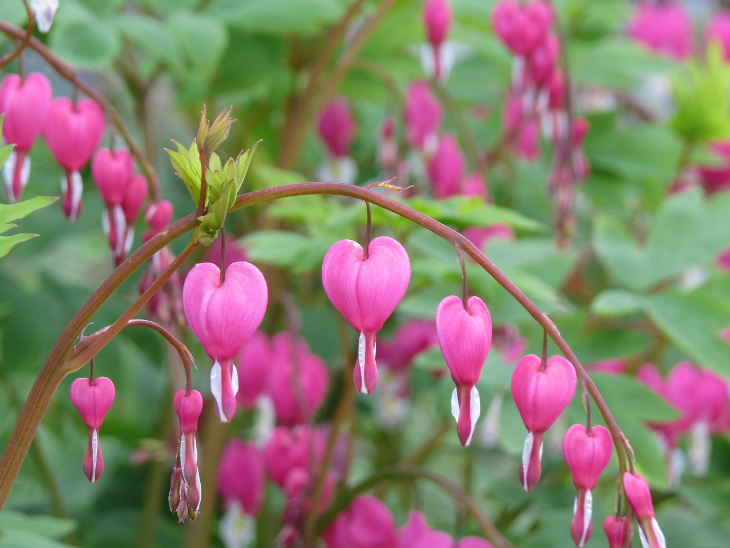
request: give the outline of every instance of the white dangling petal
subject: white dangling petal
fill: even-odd
[[[124,247],[125,241],[124,235],[126,231],[126,220],[123,209],[119,206],[114,206],[113,211],[115,226],[117,233],[116,241],[117,243],[116,249],[112,251],[118,254],[121,254]]]
[[[63,177],[61,183],[62,191],[65,196],[67,192],[70,192],[71,196],[72,209],[69,216],[69,221],[74,221],[78,218],[80,207],[83,190],[83,181],[79,171],[72,171],[69,175]],[[68,188],[68,182],[69,178],[71,183],[71,189]]]
[[[31,0],[30,4],[34,12],[38,30],[42,33],[46,33],[50,30],[57,8],[58,10],[59,0]]]
[[[17,159],[17,154],[15,149],[12,149],[2,168],[3,176],[5,180],[8,200],[11,203],[17,202],[18,198],[14,193],[13,184],[13,180],[15,172]],[[29,178],[31,165],[29,156],[26,155],[22,166],[20,175],[21,181],[21,190],[24,189],[27,184]]]
[[[196,508],[193,509],[198,512],[200,506],[200,502],[202,499],[202,490],[199,469],[196,465],[195,482],[199,497],[198,498],[198,504]],[[197,464],[197,441],[195,437],[193,438],[194,448],[194,455]]]
[[[709,429],[709,422],[702,420],[694,424],[690,432],[690,439],[688,451],[688,461],[694,473],[699,475],[703,475],[708,471],[711,448],[711,441]]]
[[[470,391],[470,416],[471,426],[470,433],[465,445],[469,446],[471,442],[475,429],[477,421],[480,415],[481,405],[480,396],[476,387],[477,386],[473,386]]]
[[[512,72],[512,85],[515,90],[521,90],[523,84],[525,68],[525,58],[518,55],[513,57]]]
[[[236,367],[234,363],[232,366],[232,372],[231,381],[232,389],[235,396],[238,393],[239,389],[239,379]]]
[[[104,235],[108,237],[108,236],[110,232],[110,225],[109,212],[106,208],[102,213],[102,227]]]
[[[269,396],[263,395],[257,401],[256,406],[257,412],[253,427],[253,438],[257,446],[264,447],[275,427],[276,423],[276,417],[275,408],[273,402]]]
[[[181,434],[180,443],[180,465],[181,467],[183,480],[186,486],[188,482],[184,472],[185,470],[186,454],[186,443],[184,434]]]
[[[432,45],[428,43],[424,43],[419,47],[418,52],[421,63],[424,73],[430,77],[435,77],[435,51]]]
[[[586,492],[583,512],[584,510],[583,530],[580,542],[578,548],[583,548],[587,540],[586,537],[588,533],[591,524],[592,512],[592,494],[590,489]]]
[[[244,513],[238,500],[232,500],[220,521],[219,532],[225,548],[242,548],[253,545],[256,535],[255,518]]]
[[[368,392],[365,382],[364,374],[365,374],[366,341],[365,336],[363,331],[360,334],[358,345],[358,363],[360,371],[361,377],[361,393],[367,396]]]
[[[523,476],[523,488],[526,492],[529,490],[527,485],[528,471],[530,460],[530,458],[534,442],[534,434],[530,431],[527,436],[524,444],[522,456]]]
[[[92,432],[92,475],[91,484],[96,482],[97,455],[99,445],[98,434],[98,430],[94,429]]]
[[[451,399],[451,412],[458,425],[460,410],[458,400],[457,390],[458,389],[454,388]]]
[[[651,524],[660,546],[660,548],[666,548],[666,542],[665,537],[656,519],[653,516],[652,519]]]
[[[211,369],[210,377],[211,385],[211,392],[215,398],[220,420],[224,423],[228,422],[228,419],[225,414],[222,407],[222,383],[221,379],[222,373],[221,367],[217,359]]]
[[[129,227],[127,234],[125,239],[123,252],[125,256],[129,254],[133,243],[134,235],[134,227]]]
[[[650,548],[650,547],[647,540],[643,530],[640,526],[639,531],[640,539],[642,546],[642,548]]]

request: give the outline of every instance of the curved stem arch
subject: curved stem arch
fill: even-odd
[[[44,413],[57,387],[66,375],[79,369],[106,345],[113,337],[146,303],[153,294],[196,247],[194,240],[178,258],[130,308],[117,322],[93,338],[87,338],[74,349],[73,344],[104,303],[129,276],[166,245],[197,227],[199,223],[194,213],[181,219],[144,244],[125,260],[92,295],[72,319],[56,341],[35,382],[0,462],[0,510],[4,504]],[[583,382],[596,403],[612,436],[618,454],[621,471],[626,467],[625,437],[612,415],[596,386],[554,324],[539,308],[466,237],[434,219],[399,202],[363,188],[347,184],[313,182],[287,185],[255,191],[238,196],[231,212],[263,203],[284,198],[307,195],[339,195],[359,199],[379,206],[420,225],[454,245],[458,244],[462,250],[481,266],[503,287],[507,290],[544,329],[575,368],[579,380]]]

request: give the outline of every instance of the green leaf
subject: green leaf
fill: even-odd
[[[23,218],[37,210],[41,209],[50,205],[59,199],[56,197],[46,197],[40,196],[13,204],[0,204],[0,224],[5,224]]]
[[[186,63],[194,72],[206,75],[213,74],[225,49],[228,39],[228,31],[222,21],[226,18],[218,18],[202,13],[175,10],[168,20],[168,24],[179,45],[180,52]]]
[[[110,67],[120,52],[121,44],[116,28],[110,23],[94,18],[78,18],[69,21],[65,21],[60,25],[54,25],[53,32],[50,33],[50,49],[65,61],[73,65],[91,68],[105,68]]]
[[[159,20],[139,13],[122,13],[115,17],[114,21],[117,28],[120,33],[130,39],[132,43],[151,59],[165,64],[177,69],[182,67],[183,63],[170,27]]]
[[[297,0],[295,8],[289,0],[215,0],[210,8],[210,12],[219,16],[233,25],[254,33],[281,35],[290,35],[311,36],[326,25],[335,22],[341,15],[344,9],[344,4],[337,0]]]
[[[173,141],[178,149],[177,152],[165,149],[170,159],[172,166],[176,171],[176,175],[183,180],[195,204],[198,203],[200,196],[202,172],[200,158],[197,147],[195,142],[192,143],[190,149],[187,149],[177,141]]]
[[[641,311],[641,303],[640,298],[633,294],[622,290],[610,289],[602,292],[595,297],[590,305],[591,312],[599,316],[610,318],[626,316],[634,314]]]
[[[253,260],[271,264],[278,266],[291,268],[296,272],[306,271],[321,263],[328,248],[327,242],[319,242],[297,233],[277,230],[262,230],[250,234],[239,241],[245,248],[249,257]]]
[[[12,249],[14,247],[20,243],[27,241],[38,236],[37,234],[16,234],[18,235],[6,236],[0,236],[0,258],[5,257]]]
[[[59,518],[48,516],[31,516],[9,510],[4,510],[0,516],[0,528],[2,528],[4,533],[11,530],[16,532],[23,531],[31,532],[43,537],[52,538],[60,538],[75,530],[78,524],[73,520]],[[5,545],[0,540],[0,547]]]

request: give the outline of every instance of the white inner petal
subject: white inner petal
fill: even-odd
[[[275,427],[276,419],[275,409],[272,401],[269,396],[263,395],[257,400],[257,412],[253,428],[253,437],[257,445],[264,447]]]
[[[451,399],[451,411],[452,415],[458,424],[460,412],[457,393],[457,389],[454,388]]]
[[[182,472],[183,479],[186,485],[188,483],[184,473],[185,469],[186,455],[186,445],[185,438],[184,434],[181,434],[180,449],[180,464]]]
[[[660,548],[666,548],[666,541],[663,533],[656,519],[652,517],[652,527],[659,543]]]
[[[360,371],[361,377],[361,393],[367,395],[368,393],[364,377],[365,369],[366,341],[364,333],[365,332],[361,332],[359,337],[358,348],[358,363]]]
[[[518,55],[513,57],[512,72],[512,82],[514,87],[518,90],[522,88],[522,82],[524,74],[525,66],[525,60],[523,56]]]
[[[198,503],[195,509],[197,511],[199,510],[201,499],[202,501],[202,496],[201,483],[199,471],[198,467],[196,465],[195,482],[198,493]],[[193,438],[194,448],[194,454],[197,465],[197,441],[195,437]]]
[[[692,427],[690,434],[690,440],[688,452],[688,460],[691,467],[694,472],[699,475],[704,475],[707,471],[709,467],[709,461],[711,449],[711,441],[709,429],[709,422],[701,420]]]
[[[583,530],[580,542],[578,548],[582,548],[585,544],[587,540],[586,537],[591,523],[592,513],[592,494],[590,488],[586,493],[584,505],[584,509]]]
[[[41,33],[46,33],[50,30],[54,17],[54,16],[59,4],[59,0],[31,0],[31,6],[34,11],[37,27]]]
[[[91,482],[94,483],[96,479],[97,455],[99,443],[98,438],[98,430],[94,429],[92,432],[92,477]]]
[[[131,249],[133,243],[134,233],[134,229],[133,227],[129,227],[124,244],[124,248],[123,249],[124,255],[127,255]]]
[[[12,150],[5,163],[2,167],[3,176],[5,180],[8,200],[12,203],[18,200],[18,197],[14,194],[13,181],[17,159],[17,155],[15,150]],[[29,179],[31,164],[29,156],[26,155],[20,174],[21,182],[21,190],[25,188]]]
[[[472,386],[470,393],[470,415],[471,427],[469,436],[466,443],[466,447],[470,444],[474,433],[476,424],[480,414],[481,407],[480,396],[476,387],[477,386]]]
[[[527,481],[530,458],[534,442],[534,434],[530,431],[527,436],[524,444],[522,456],[523,476],[523,488],[527,493],[528,489]]]
[[[221,519],[219,527],[219,532],[224,544],[225,548],[241,548],[254,545],[256,530],[254,518],[244,513],[239,502],[234,500],[229,505],[227,510]]]
[[[232,368],[232,375],[231,379],[232,389],[235,396],[238,393],[239,389],[239,379],[236,366],[233,363]]]
[[[126,221],[125,216],[123,210],[120,206],[114,206],[113,211],[114,218],[115,222],[115,226],[117,233],[117,240],[116,238],[117,246],[114,251],[120,254],[124,246],[124,233],[126,229]]]
[[[109,214],[108,210],[105,209],[102,213],[102,226],[103,232],[105,236],[108,236],[110,232],[110,223]]]
[[[221,377],[222,373],[220,364],[219,364],[217,359],[211,369],[210,377],[211,385],[211,392],[215,398],[221,422],[229,422],[222,408],[222,388]]]
[[[640,526],[639,529],[640,540],[643,548],[650,548],[643,530]]]

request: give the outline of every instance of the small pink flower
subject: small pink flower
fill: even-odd
[[[184,390],[179,390],[174,397],[174,405],[175,411],[178,416],[181,434],[179,451],[182,475],[184,483],[181,487],[184,491],[184,497],[187,503],[188,512],[192,511],[194,516],[199,509],[201,498],[201,486],[197,460],[197,447],[196,434],[198,420],[203,408],[203,398],[198,390],[193,390],[188,393]]]
[[[274,483],[283,488],[288,474],[293,468],[300,467],[308,471],[310,464],[310,453],[316,464],[323,457],[325,448],[323,439],[320,432],[311,429],[304,424],[290,428],[280,426],[274,429],[266,444],[264,451],[265,461],[268,475]]]
[[[563,452],[577,490],[577,494],[574,515],[571,525],[571,535],[578,548],[583,548],[590,538],[591,532],[591,522],[593,503],[592,491],[610,460],[613,448],[611,434],[605,427],[599,425],[592,427],[590,431],[582,424],[576,424],[569,428],[563,440]]]
[[[445,198],[456,194],[463,176],[466,167],[463,155],[456,139],[452,134],[443,134],[438,142],[438,146],[435,153],[427,165],[427,172],[433,189],[433,193],[436,198]]]
[[[465,196],[475,196],[488,200],[489,195],[486,182],[484,176],[478,173],[472,173],[474,174],[467,175],[462,184],[462,194]]]
[[[417,355],[426,350],[435,347],[438,343],[435,322],[427,320],[411,320],[398,327],[392,339],[379,343],[379,359],[389,368],[395,371],[404,371],[409,367]]]
[[[445,41],[451,22],[452,16],[450,3],[446,0],[426,0],[422,14],[424,25],[426,29],[429,42],[436,47]]]
[[[663,54],[676,60],[682,60],[691,56],[694,48],[692,21],[689,15],[680,3],[670,1],[659,3],[652,3],[644,1],[638,4],[633,18],[629,23],[627,31],[630,38],[654,52]]]
[[[443,114],[441,105],[431,90],[427,82],[421,81],[414,81],[409,86],[406,92],[404,111],[404,118],[406,129],[406,137],[411,146],[417,150],[432,153],[436,146],[438,131],[442,122]]]
[[[216,409],[221,422],[231,421],[236,409],[235,395],[238,391],[238,376],[233,360],[248,339],[259,326],[265,313],[268,297],[266,281],[261,273],[254,265],[244,262],[236,262],[227,266],[224,283],[220,284],[220,271],[218,266],[210,263],[198,263],[188,274],[183,285],[183,306],[190,328],[200,341],[205,351],[214,362],[211,372],[211,390],[216,400]]]
[[[121,206],[132,178],[134,167],[134,162],[132,156],[127,150],[121,149],[110,150],[106,148],[102,148],[97,151],[92,161],[91,168],[92,176],[99,190],[103,201],[107,207]]]
[[[9,155],[3,168],[9,202],[13,203],[19,200],[26,185],[30,174],[30,160],[28,155],[44,126],[52,97],[51,84],[42,73],[32,73],[23,78],[16,74],[7,74],[0,86],[0,113],[5,113],[2,130],[3,139],[9,144],[14,144],[15,148]]]
[[[609,516],[604,520],[603,527],[609,543],[609,548],[624,548],[626,539],[627,523],[627,516],[618,517],[614,516]],[[631,546],[631,535],[629,538],[628,546]]]
[[[549,84],[559,56],[560,50],[560,43],[557,37],[551,34],[547,34],[531,53],[529,60],[529,64],[531,80],[539,87],[541,87]]]
[[[72,384],[70,390],[70,399],[79,412],[85,425],[89,431],[89,439],[85,456],[83,462],[83,471],[91,483],[95,483],[102,475],[104,468],[104,462],[99,441],[99,430],[108,411],[114,401],[115,389],[113,382],[108,377],[99,377],[92,380],[85,378],[78,378]]]
[[[232,504],[237,503],[245,514],[258,515],[264,498],[266,474],[263,454],[254,444],[237,439],[231,439],[225,446],[218,466],[217,477],[217,486],[218,492],[223,501],[224,506],[228,507]]]
[[[371,241],[368,248],[368,257],[364,258],[364,250],[357,242],[342,239],[330,248],[323,261],[322,276],[324,288],[331,302],[359,334],[358,358],[353,375],[356,388],[362,394],[369,394],[376,387],[378,374],[375,359],[375,336],[395,309],[405,293],[410,282],[410,264],[407,253],[401,244],[389,237],[380,237]]]
[[[144,217],[146,222],[150,225],[150,230],[145,234],[143,239],[146,241],[166,228],[173,217],[174,211],[173,205],[168,200],[162,200],[148,204]]]
[[[356,127],[346,99],[336,99],[327,105],[321,112],[317,127],[319,134],[331,155],[336,158],[348,157],[355,137]]]
[[[268,391],[275,407],[277,419],[280,423],[293,425],[307,422],[308,417],[312,416],[323,402],[327,392],[329,379],[326,366],[322,359],[310,352],[307,344],[303,339],[293,340],[291,333],[283,332],[276,335],[272,340],[272,360],[267,364],[270,369],[268,384]]]
[[[270,341],[266,334],[261,331],[255,331],[244,346],[237,359],[240,366],[239,379],[239,391],[236,396],[239,405],[244,409],[254,408],[258,399],[267,391],[271,370],[271,364],[274,359]]]
[[[492,21],[495,32],[512,53],[519,56],[526,57],[532,52],[545,37],[553,20],[552,10],[548,4],[540,0],[530,2],[523,6],[516,0],[502,0],[496,6],[492,15]]]
[[[525,491],[529,492],[538,483],[541,473],[541,459],[544,434],[568,405],[574,396],[577,384],[576,373],[571,363],[565,358],[559,355],[548,358],[544,370],[539,356],[527,355],[520,360],[513,373],[511,384],[511,390],[516,405],[525,425],[529,432],[524,447],[520,472],[520,479]]]
[[[349,507],[338,516],[324,533],[323,538],[329,548],[392,548],[396,545],[397,537],[394,519],[390,511],[385,504],[375,497],[367,495],[360,495],[353,500]]]
[[[133,226],[137,219],[140,210],[147,196],[147,181],[143,175],[135,175],[131,179],[124,197],[121,207],[123,215],[125,229],[122,238],[121,243],[117,246],[118,252],[113,253],[113,261],[116,267],[122,263],[131,249],[134,236],[134,228]]]
[[[491,319],[487,307],[479,297],[470,297],[465,310],[462,299],[454,295],[441,300],[436,313],[436,322],[439,344],[456,386],[452,394],[451,410],[457,422],[457,431],[462,445],[466,447],[470,444],[480,412],[480,398],[476,386],[491,345],[492,333]]]
[[[664,536],[654,516],[654,511],[650,492],[648,484],[643,477],[635,473],[625,472],[623,476],[623,484],[625,493],[634,511],[635,516],[641,528],[640,531],[642,546],[649,548],[666,548],[666,544]]]
[[[401,529],[398,535],[398,540],[396,548],[412,548],[418,540],[431,530],[423,513],[418,510],[410,510],[406,522]]]
[[[93,100],[83,99],[75,105],[67,97],[58,97],[51,103],[43,131],[44,137],[57,162],[67,173],[62,181],[63,201],[62,206],[69,221],[75,221],[81,213],[83,184],[79,171],[89,162],[94,151],[100,145],[105,129],[104,115],[100,106]]]

